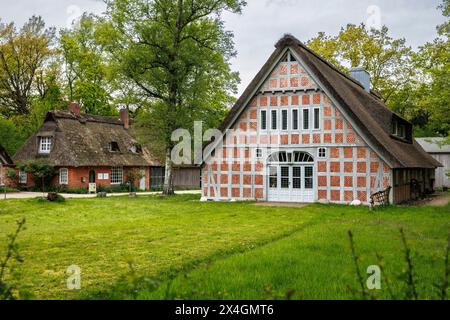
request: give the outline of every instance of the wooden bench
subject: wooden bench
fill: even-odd
[[[375,207],[376,205],[383,206],[389,205],[389,198],[390,192],[392,188],[390,186],[384,190],[380,191],[375,193],[370,196],[370,205],[371,209]]]

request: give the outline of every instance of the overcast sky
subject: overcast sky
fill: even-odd
[[[313,0],[247,0],[248,4],[242,15],[224,14],[227,28],[234,32],[238,56],[232,61],[233,69],[240,72],[242,82],[239,88],[239,94],[243,91],[274,49],[275,42],[285,33],[290,33],[304,41],[316,35],[320,30],[330,34],[336,34],[340,28],[348,23],[358,23],[363,22],[376,26],[380,23],[388,26],[393,36],[406,38],[408,44],[414,48],[436,37],[435,27],[445,20],[436,8],[440,1],[436,0]],[[43,16],[48,25],[59,27],[65,27],[77,16],[85,11],[97,13],[102,13],[105,7],[102,0],[0,0],[0,17],[3,22],[13,21],[20,25],[34,14]]]

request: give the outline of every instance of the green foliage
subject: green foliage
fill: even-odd
[[[37,186],[42,188],[43,192],[45,189],[45,185],[54,177],[55,171],[54,167],[45,159],[37,159],[35,160],[29,160],[23,164],[19,164],[18,166],[20,170],[32,175],[34,181]]]
[[[130,185],[124,183],[119,185],[105,186],[99,185],[97,188],[97,192],[116,193],[125,193],[130,191]],[[138,190],[139,189],[135,187],[137,186],[132,185],[131,188],[131,192],[137,192]]]
[[[206,121],[206,126],[217,125],[226,111],[226,107],[234,101],[230,93],[236,92],[237,74],[231,71],[229,60],[235,55],[232,33],[225,29],[221,14],[224,10],[239,13],[246,2],[239,0],[152,1],[136,0],[109,0],[107,4],[107,16],[102,27],[104,47],[109,51],[109,57],[120,73],[133,82],[142,95],[147,98],[138,115],[141,119],[138,123],[143,140],[150,142],[152,149],[157,151],[161,158],[166,157],[168,167],[164,192],[173,193],[170,174],[170,151],[173,146],[171,139],[172,132],[179,128],[192,128],[194,120]]]
[[[13,156],[15,153],[25,141],[27,137],[26,133],[17,126],[15,124],[12,120],[5,119],[0,116],[0,139],[1,143],[9,155]]]
[[[411,48],[407,47],[405,39],[395,39],[390,36],[388,28],[384,25],[380,30],[374,29],[368,30],[364,24],[357,25],[349,24],[344,28],[343,27],[337,36],[328,36],[321,31],[318,36],[308,41],[307,45],[312,49],[334,64],[343,71],[347,72],[350,68],[362,66],[371,74],[371,84],[373,89],[381,94],[386,102],[388,101],[397,88],[409,82],[412,73],[411,66]]]
[[[450,93],[448,88],[450,87],[450,43],[449,38],[450,34],[448,30],[449,23],[448,21],[442,25],[437,27],[438,36],[435,40],[420,47],[418,52],[414,56],[414,60],[417,70],[417,76],[420,82],[416,81],[413,97],[419,109],[418,111],[427,116],[427,126],[439,135],[447,135],[450,131]],[[442,5],[443,14],[447,19],[449,16],[449,1],[445,0]]]
[[[14,115],[29,115],[31,108],[31,100],[37,84],[37,75],[45,66],[46,61],[52,56],[53,52],[51,46],[54,36],[54,28],[46,29],[42,17],[32,16],[26,24],[18,31],[13,23],[5,24],[0,24],[0,114],[8,117]]]
[[[97,40],[96,32],[97,24],[97,19],[94,15],[89,15],[85,13],[80,19],[78,24],[71,29],[62,30],[60,34],[60,46],[59,48],[65,68],[66,85],[68,98],[72,101],[78,101],[84,109],[84,113],[104,115],[114,115],[118,113],[111,104],[111,92],[108,79],[109,66],[103,53],[103,49]]]
[[[21,296],[16,294],[18,290],[16,286],[9,284],[6,280],[7,275],[13,273],[12,267],[10,265],[11,262],[14,261],[21,263],[24,261],[22,257],[19,252],[19,247],[16,241],[19,234],[24,228],[25,218],[21,218],[23,219],[17,221],[17,228],[14,233],[8,235],[8,241],[6,251],[4,258],[0,262],[0,300],[15,300]]]
[[[395,39],[390,36],[388,28],[384,26],[381,30],[367,30],[363,24],[358,26],[350,24],[343,28],[337,36],[329,36],[322,32],[307,42],[310,47],[346,73],[350,67],[362,66],[371,73],[372,89],[379,92],[390,108],[413,123],[415,136],[421,137],[428,136],[447,136],[450,131],[450,72],[449,21],[448,20],[437,28],[438,36],[434,41],[423,45],[415,52],[406,46],[405,39]],[[439,7],[445,17],[449,18],[449,0],[444,0]]]

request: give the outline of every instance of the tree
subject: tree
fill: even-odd
[[[230,94],[237,89],[238,76],[230,70],[229,59],[235,55],[232,32],[225,31],[221,13],[226,10],[239,14],[246,1],[236,0],[157,0],[153,1],[137,0],[108,0],[107,5],[107,19],[104,26],[104,39],[105,48],[109,49],[110,57],[124,76],[131,80],[147,99],[146,104],[141,112],[140,125],[148,132],[147,136],[152,138],[151,143],[164,154],[166,172],[164,182],[164,194],[173,194],[171,150],[175,144],[171,140],[172,132],[179,128],[192,128],[194,120],[212,119],[211,114],[220,114],[233,99]]]
[[[39,159],[35,160],[30,160],[18,166],[20,170],[32,175],[34,182],[38,185],[40,184],[43,194],[45,191],[45,183],[49,180],[54,176],[55,172],[54,167],[45,159]]]
[[[13,155],[20,147],[26,139],[27,135],[14,124],[14,122],[8,119],[4,119],[0,117],[0,139],[1,143],[9,155]]]
[[[32,16],[18,32],[13,23],[5,24],[0,24],[0,113],[5,116],[20,115],[28,115],[30,111],[30,100],[34,89],[37,72],[44,67],[47,60],[53,53],[51,46],[54,36],[54,28],[46,29],[45,24],[41,17]]]
[[[389,34],[389,29],[384,25],[380,30],[374,29],[367,30],[364,24],[357,25],[349,24],[344,29],[343,27],[337,36],[328,36],[321,32],[314,38],[308,41],[307,45],[312,49],[334,64],[344,72],[348,72],[349,68],[363,66],[371,75],[371,85],[374,90],[380,93],[386,103],[388,102],[392,94],[405,84],[409,82],[412,74],[411,57],[412,49],[406,46],[405,39],[393,39]]]
[[[417,67],[419,76],[421,80],[420,89],[417,99],[421,104],[423,111],[427,113],[428,117],[428,124],[438,135],[448,135],[450,132],[450,94],[449,90],[450,86],[450,43],[449,39],[450,33],[450,23],[448,21],[437,27],[438,36],[435,40],[420,47],[418,52],[415,56],[415,60]],[[450,15],[450,0],[444,0],[439,7],[443,10],[443,15],[448,18]]]
[[[96,36],[96,29],[97,23],[96,16],[85,14],[80,19],[79,24],[71,29],[62,30],[60,34],[60,42],[59,51],[62,56],[64,67],[64,73],[66,81],[67,95],[70,101],[77,100],[84,109],[87,114],[112,115],[117,113],[111,102],[111,88],[108,79],[108,65],[101,46],[97,41]]]

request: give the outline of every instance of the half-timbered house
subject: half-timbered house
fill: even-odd
[[[432,191],[435,168],[441,165],[426,153],[412,138],[412,125],[407,121],[387,108],[380,96],[370,89],[370,75],[361,68],[353,69],[349,75],[343,73],[312,51],[291,35],[286,35],[276,45],[276,49],[230,111],[221,127],[223,137],[206,146],[206,156],[202,171],[202,191],[204,200],[250,200],[304,202],[326,201],[338,203],[349,203],[356,199],[368,204],[372,193],[391,187],[390,202],[397,203],[410,199],[412,183],[423,192]]]

